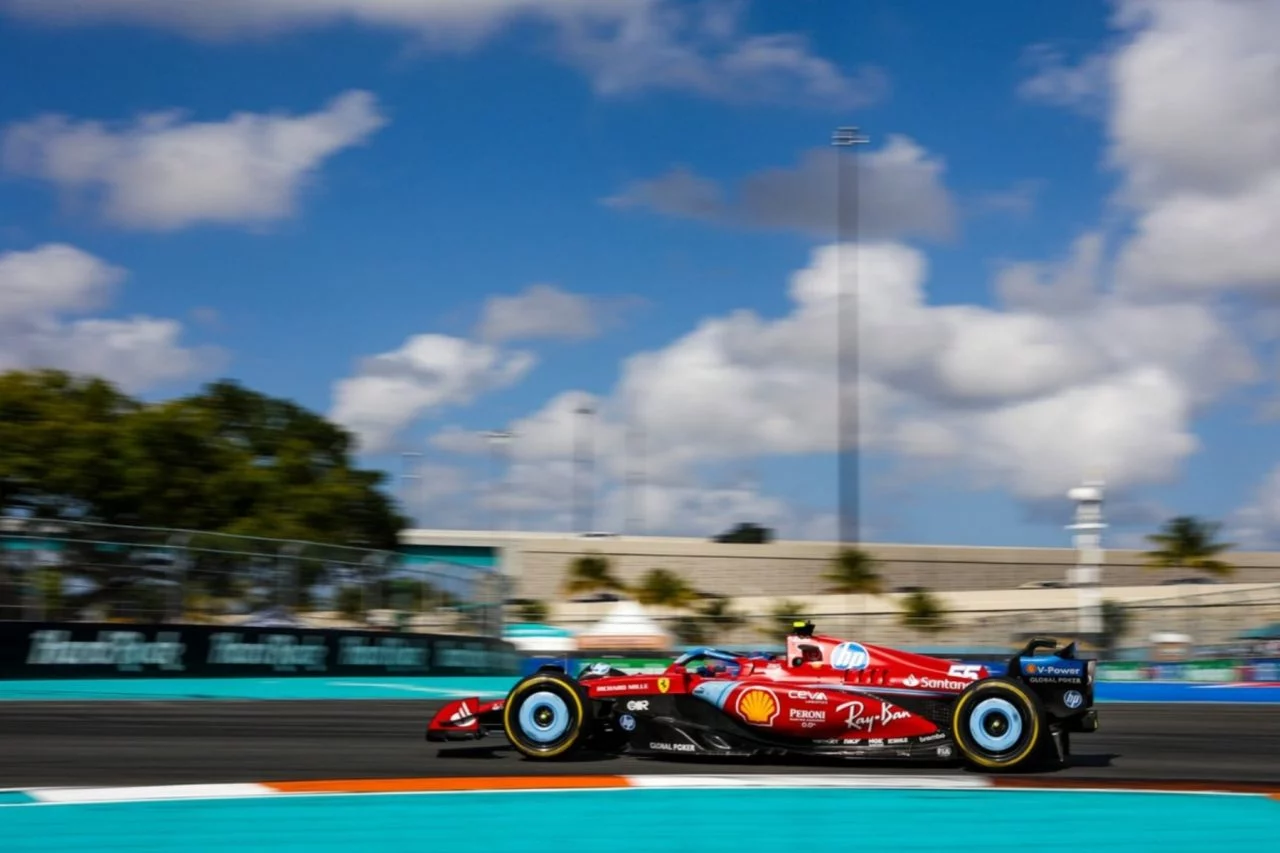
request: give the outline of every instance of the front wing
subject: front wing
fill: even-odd
[[[506,699],[486,701],[474,697],[449,702],[434,715],[427,727],[426,740],[430,742],[468,742],[496,736],[505,740],[502,715]]]

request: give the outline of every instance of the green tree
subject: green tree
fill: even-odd
[[[613,575],[610,561],[603,555],[592,553],[579,556],[571,561],[564,585],[565,592],[571,595],[587,592],[604,591],[626,591],[626,586]]]
[[[1232,548],[1234,544],[1217,541],[1217,536],[1221,529],[1221,524],[1202,520],[1193,516],[1178,516],[1168,521],[1159,533],[1148,535],[1146,540],[1156,547],[1146,552],[1147,565],[1160,568],[1181,568],[1197,570],[1216,576],[1225,576],[1231,574],[1235,567],[1230,563],[1219,559],[1219,555]]]
[[[743,615],[732,608],[729,599],[722,596],[716,596],[705,600],[695,607],[691,615],[677,622],[674,632],[680,641],[687,644],[698,645],[713,643],[726,634],[745,625],[748,621]]]
[[[1101,602],[1101,615],[1102,635],[1099,642],[1103,650],[1112,654],[1119,646],[1129,628],[1130,616],[1128,609],[1121,603],[1108,599]]]
[[[336,597],[336,611],[347,620],[358,621],[364,617],[364,594],[361,588],[356,586],[347,586],[338,590]]]
[[[767,544],[773,540],[773,530],[753,523],[739,523],[729,530],[715,536],[712,540],[719,543],[742,544]]]
[[[934,635],[940,633],[948,628],[945,609],[940,599],[927,590],[921,589],[906,595],[900,602],[900,622],[905,627],[929,635]]]
[[[549,613],[549,609],[547,604],[540,600],[531,600],[522,603],[519,608],[518,612],[522,621],[528,623],[543,623],[547,621]]]
[[[16,510],[45,519],[74,519],[101,515],[101,504],[113,505],[126,471],[119,454],[120,424],[141,407],[103,380],[76,378],[62,372],[46,370],[29,372],[13,371],[0,374],[0,511]]]
[[[210,531],[337,544],[361,543],[372,549],[393,549],[406,522],[382,489],[385,473],[357,469],[351,458],[353,438],[341,428],[287,400],[269,397],[229,381],[215,382],[189,397],[150,404],[135,401],[100,379],[74,377],[58,370],[0,373],[0,510],[17,510],[43,518]]]
[[[844,594],[864,594],[879,595],[882,589],[882,578],[876,573],[877,561],[866,552],[856,548],[843,548],[835,556],[828,571],[824,577],[827,581],[829,591]]]
[[[697,592],[683,577],[667,569],[656,568],[647,572],[631,592],[638,602],[645,605],[661,606],[680,609],[687,607],[697,599]]]

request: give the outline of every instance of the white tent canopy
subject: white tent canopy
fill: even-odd
[[[654,620],[647,615],[642,605],[632,600],[624,600],[618,602],[602,620],[578,635],[580,648],[637,648],[665,650],[671,646],[672,636]]]
[[[504,629],[503,639],[522,651],[552,652],[557,651],[573,651],[577,649],[577,642],[572,631],[554,626],[526,623],[509,625]]]

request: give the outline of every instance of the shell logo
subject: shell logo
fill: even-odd
[[[764,726],[771,726],[779,712],[779,703],[775,694],[768,690],[761,688],[749,688],[741,693],[736,704],[737,713],[748,723]]]

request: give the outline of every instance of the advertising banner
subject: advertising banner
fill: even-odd
[[[517,675],[520,670],[519,657],[511,643],[484,637],[363,631],[203,625],[140,625],[96,623],[0,622],[0,679],[108,678],[113,677],[326,676],[393,675],[416,676],[453,675]]]
[[[1098,665],[1097,672],[1098,681],[1145,681],[1149,679],[1148,669],[1150,664],[1143,662],[1103,662]]]
[[[1203,661],[1189,661],[1181,664],[1182,670],[1180,680],[1191,682],[1207,682],[1216,683],[1237,682],[1244,679],[1244,669],[1242,662],[1234,660],[1205,660]]]

